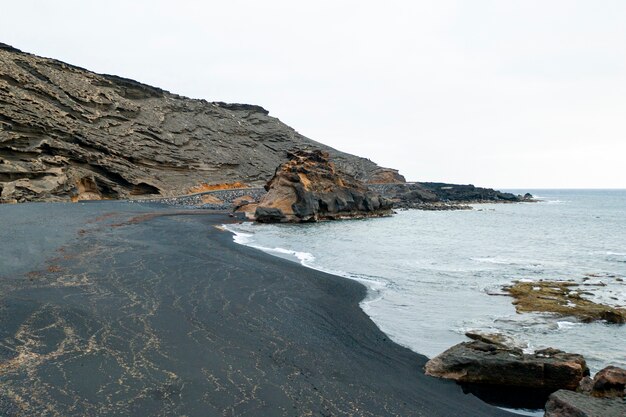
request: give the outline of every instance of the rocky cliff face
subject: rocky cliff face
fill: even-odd
[[[304,137],[259,106],[210,102],[182,97],[160,89],[116,76],[101,75],[61,62],[24,53],[7,45],[0,44],[0,202],[59,201],[157,195],[166,196],[185,194],[207,185],[239,182],[249,185],[261,185],[271,178],[277,166],[287,160],[287,149],[322,149],[329,153],[340,171],[366,182],[405,182],[397,171],[380,167],[371,161],[338,151]]]
[[[291,159],[278,167],[274,176],[266,186],[267,193],[258,204],[254,216],[257,221],[264,222],[305,222],[330,219],[381,216],[391,214],[392,202],[369,190],[366,184],[348,175],[339,173],[331,161],[327,152],[316,150],[314,151],[296,151],[290,154]]]

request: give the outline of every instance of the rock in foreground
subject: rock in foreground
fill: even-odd
[[[369,190],[366,185],[353,177],[339,172],[331,161],[328,153],[320,150],[296,151],[289,153],[291,159],[277,168],[274,176],[265,187],[268,192],[261,200],[255,210],[254,217],[258,222],[304,222],[333,219],[371,217],[382,216],[391,214],[392,202]]]
[[[581,393],[564,390],[559,390],[551,395],[545,407],[545,417],[622,417],[626,416],[626,402],[620,398],[597,398]]]
[[[608,366],[597,373],[594,378],[586,377],[581,383],[577,391],[599,398],[613,398],[615,397],[626,398],[626,369],[613,366]]]
[[[426,364],[425,369],[427,375],[454,380],[462,385],[465,390],[473,393],[486,401],[501,405],[515,407],[542,408],[551,393],[560,389],[575,390],[584,376],[589,375],[585,360],[581,355],[567,353],[554,349],[544,349],[531,354],[524,354],[521,349],[508,347],[501,343],[482,339],[458,344],[432,359]]]

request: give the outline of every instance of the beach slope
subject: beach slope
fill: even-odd
[[[367,291],[360,283],[309,269],[232,242],[232,235],[213,227],[228,221],[228,216],[197,211],[174,212],[166,208],[114,203],[73,205],[74,214],[61,204],[29,204],[0,210],[3,226],[12,222],[20,227],[3,227],[0,237],[16,243],[0,249],[0,256],[14,256],[0,271],[0,414],[11,416],[394,416],[504,416],[509,414],[462,393],[456,384],[424,376],[422,368],[427,359],[390,341],[358,306]],[[31,254],[22,240],[35,238],[40,232],[38,252]],[[24,217],[51,219],[45,222],[23,221]],[[26,271],[28,263],[37,267]]]

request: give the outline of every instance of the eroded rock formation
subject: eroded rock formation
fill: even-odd
[[[371,161],[338,151],[304,137],[259,106],[205,101],[186,98],[131,80],[115,76],[101,75],[55,60],[28,54],[0,43],[0,202],[51,201],[181,195],[218,184],[240,183],[259,186],[266,183],[278,165],[285,161],[286,150],[311,148],[322,149],[331,155],[340,171],[366,182],[404,181],[397,171],[380,167]]]
[[[381,197],[377,193],[370,191],[364,183],[353,177],[337,170],[331,160],[328,152],[316,150],[314,151],[294,151],[289,154],[290,160],[277,168],[274,176],[266,186],[267,193],[256,207],[254,218],[260,222],[303,222],[330,219],[378,216],[391,214],[392,201]]]

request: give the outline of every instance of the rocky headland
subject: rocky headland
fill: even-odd
[[[305,137],[269,114],[264,108],[255,105],[212,102],[188,98],[123,77],[99,74],[56,60],[32,55],[0,43],[0,203],[36,201],[72,201],[114,199],[141,199],[170,198],[225,189],[261,188],[274,176],[277,167],[288,161],[292,152],[318,150],[328,155],[338,174],[367,185],[370,191],[392,201],[395,208],[412,208],[442,210],[465,208],[472,202],[507,202],[526,201],[530,198],[473,186],[438,183],[409,183],[394,169],[381,167],[368,159],[342,152]],[[360,185],[353,190],[357,195],[367,193]]]
[[[242,183],[252,186],[263,186],[292,149],[320,149],[329,153],[340,171],[366,182],[403,182],[404,178],[394,170],[380,167],[370,160],[341,152],[305,137],[275,118],[260,106],[206,101],[187,98],[122,77],[98,74],[66,63],[25,53],[0,43],[0,202],[91,200],[183,195],[201,190],[204,185]]]

